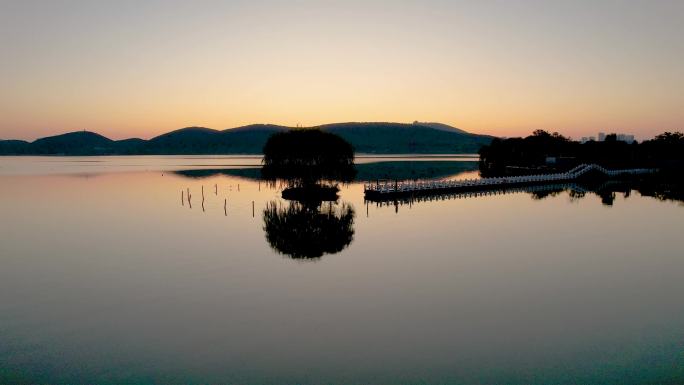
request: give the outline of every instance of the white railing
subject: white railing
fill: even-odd
[[[545,174],[510,177],[502,177],[460,180],[434,180],[392,181],[384,180],[373,183],[366,183],[363,189],[367,192],[381,193],[414,192],[418,191],[454,189],[463,188],[496,186],[501,185],[510,185],[545,182],[572,180],[577,178],[592,170],[596,170],[610,176],[614,176],[624,174],[638,174],[651,173],[656,171],[656,169],[637,168],[638,169],[608,170],[596,164],[582,164],[566,172],[562,173]]]

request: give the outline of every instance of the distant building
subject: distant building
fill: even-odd
[[[633,143],[635,141],[634,136],[635,135],[619,134],[617,136],[617,140],[629,143]]]
[[[626,134],[614,134],[616,135],[616,139],[617,141],[621,141],[629,143],[633,143],[635,140],[634,135]],[[599,132],[598,135],[598,141],[605,141],[607,135],[603,132]]]

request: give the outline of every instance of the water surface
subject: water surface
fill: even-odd
[[[299,245],[292,235],[266,223],[269,206],[285,212],[294,204],[280,199],[280,190],[254,178],[260,157],[159,157],[13,158],[0,159],[0,383],[215,384],[672,384],[684,382],[684,307],[680,298],[684,290],[684,248],[681,241],[684,211],[682,202],[656,199],[632,190],[605,196],[575,191],[526,192],[376,205],[364,202],[361,182],[343,186],[339,200],[316,207],[324,239],[335,246],[309,259],[291,253]],[[476,163],[457,158],[403,158],[361,160],[358,173],[369,180],[398,173],[454,178],[476,177]],[[301,227],[295,215],[278,218]]]

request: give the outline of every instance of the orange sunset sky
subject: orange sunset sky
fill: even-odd
[[[115,139],[131,137],[148,138],[170,130],[193,125],[222,129],[253,123],[313,125],[344,121],[439,121],[473,132],[505,136],[525,135],[540,127],[577,138],[601,131],[632,133],[640,140],[664,131],[684,130],[684,0],[623,1],[556,1],[552,0],[478,1],[65,1],[0,1],[0,80],[0,139],[31,139],[85,128]]]

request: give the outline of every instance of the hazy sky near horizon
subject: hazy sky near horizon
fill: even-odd
[[[525,135],[538,128],[558,131],[576,138],[601,131],[635,133],[640,139],[668,130],[684,130],[684,0],[625,0],[373,1],[200,1],[0,0],[0,138],[30,139],[85,128],[116,139],[131,137],[148,138],[176,128],[195,125],[221,129],[253,123],[313,125],[341,121],[439,121],[473,132],[504,136]]]

